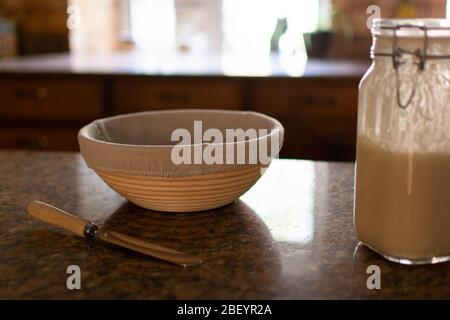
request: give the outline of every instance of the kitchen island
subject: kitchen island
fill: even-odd
[[[0,298],[29,299],[265,299],[449,298],[450,294],[450,263],[428,266],[403,266],[388,262],[358,243],[353,227],[352,218],[354,163],[300,161],[296,160],[275,160],[257,184],[237,201],[225,207],[205,212],[175,214],[150,211],[133,205],[111,190],[88,168],[78,153],[64,152],[52,152],[0,151]],[[206,260],[200,265],[184,269],[143,255],[100,243],[86,241],[60,229],[30,219],[25,212],[26,204],[33,199],[44,201],[109,228],[156,243],[202,256]],[[66,285],[69,265],[78,265],[81,271],[81,289],[69,290]],[[381,289],[367,289],[368,269],[371,265],[379,266],[381,273]]]

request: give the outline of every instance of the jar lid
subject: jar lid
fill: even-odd
[[[376,36],[397,37],[450,37],[450,20],[448,19],[422,18],[424,19],[374,19],[372,25],[372,34]]]
[[[427,61],[436,60],[450,59],[450,52],[448,52],[447,46],[441,46],[441,39],[447,40],[450,39],[450,20],[442,19],[374,19],[372,25],[372,33],[374,36],[374,44],[371,49],[371,57],[387,57],[391,59],[395,71],[397,104],[400,108],[405,109],[411,104],[416,92],[417,75],[412,89],[408,95],[406,101],[402,101],[400,93],[402,79],[400,79],[400,67],[410,65],[417,66],[418,72],[423,72],[426,68]],[[382,45],[374,45],[379,41]]]

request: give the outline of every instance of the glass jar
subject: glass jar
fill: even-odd
[[[441,19],[375,19],[372,26],[373,44],[371,51],[373,62],[360,84],[359,91],[354,223],[359,240],[391,261],[407,264],[435,263],[450,260],[450,21]]]

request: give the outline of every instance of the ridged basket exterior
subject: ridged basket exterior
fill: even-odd
[[[199,211],[217,208],[233,202],[254,185],[261,175],[261,166],[257,165],[225,172],[184,177],[174,178],[155,177],[149,176],[128,175],[96,170],[96,172],[111,188],[133,203],[141,207],[153,210],[171,212],[184,212]]]

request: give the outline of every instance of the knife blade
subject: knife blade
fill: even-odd
[[[165,261],[184,267],[197,265],[202,263],[202,259],[194,255],[187,254],[176,250],[161,246],[133,237],[114,231],[102,229],[97,225],[89,221],[71,214],[44,202],[34,200],[29,203],[27,207],[27,211],[29,215],[44,222],[63,228],[81,237],[100,240]]]

